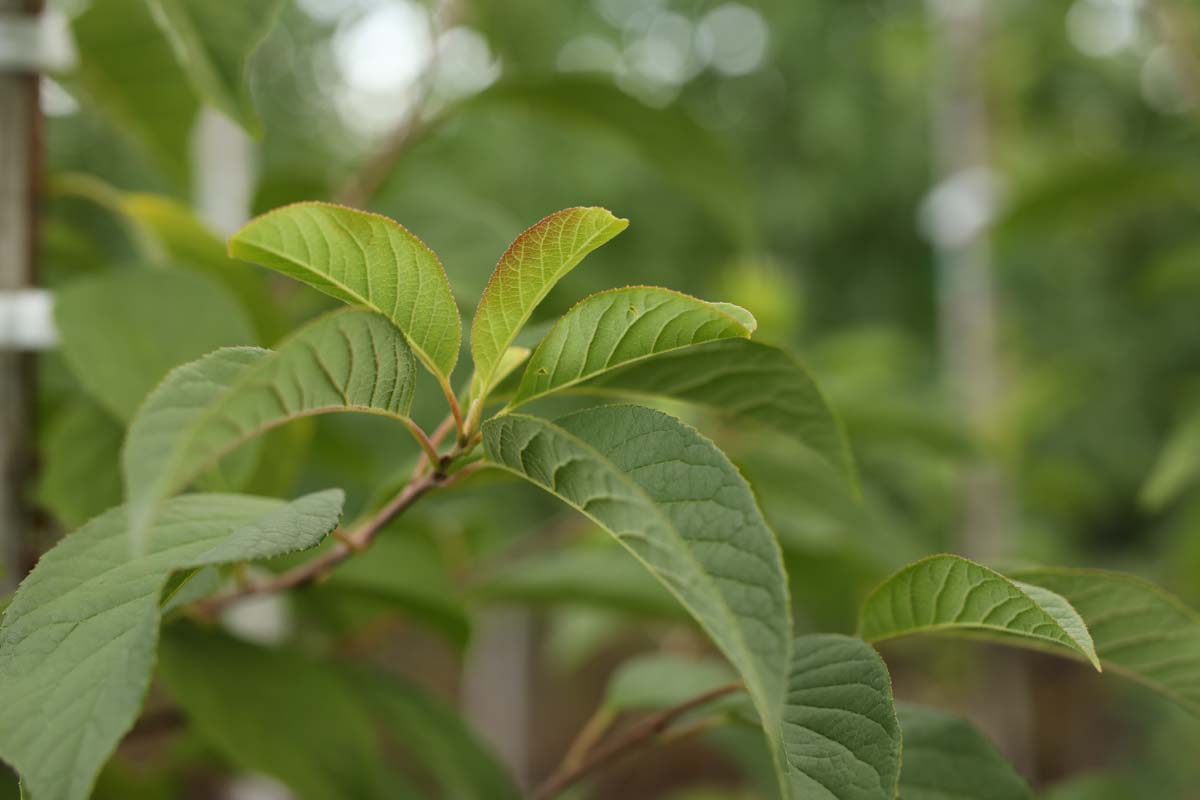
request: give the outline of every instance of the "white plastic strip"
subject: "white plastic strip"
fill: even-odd
[[[67,17],[59,12],[48,12],[38,15],[6,14],[0,16],[0,72],[56,73],[70,70],[77,62],[77,53]]]
[[[11,350],[45,350],[54,348],[58,342],[53,317],[53,295],[46,289],[23,289],[14,291],[0,292],[0,349]]]

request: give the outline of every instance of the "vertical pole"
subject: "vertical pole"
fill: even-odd
[[[36,238],[41,122],[37,74],[0,73],[0,292],[22,289],[34,285],[34,250]],[[32,354],[0,348],[0,593],[14,587],[24,573],[22,542],[30,526],[30,511],[24,497],[32,468],[32,445],[34,366]],[[0,14],[39,13],[41,0],[0,0]]]
[[[926,0],[936,65],[930,109],[935,187],[926,203],[926,224],[937,256],[940,351],[945,379],[973,437],[986,445],[998,411],[1001,379],[997,347],[996,302],[992,283],[989,226],[996,202],[988,155],[988,127],[983,60],[987,29],[987,0]],[[1027,663],[1021,654],[998,650],[975,673],[981,677],[968,700],[975,718],[1023,775],[1030,776],[1036,761],[1029,741],[1033,723]],[[970,558],[984,561],[1011,555],[1013,514],[1010,488],[997,466],[987,458],[967,466],[961,482],[962,515],[959,549]]]

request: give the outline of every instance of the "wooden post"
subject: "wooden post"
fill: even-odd
[[[0,72],[0,293],[33,286],[41,131],[38,75]],[[31,523],[26,493],[33,462],[32,445],[34,366],[32,354],[0,348],[0,593],[11,589],[24,574],[25,564],[22,543]],[[0,14],[40,13],[41,0],[0,0]]]

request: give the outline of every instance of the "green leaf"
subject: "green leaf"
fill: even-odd
[[[175,626],[165,632],[162,655],[162,675],[169,689],[187,713],[191,727],[211,746],[240,768],[265,772],[282,780],[303,800],[341,797],[390,799],[397,796],[399,774],[389,765],[391,748],[384,741],[402,748],[409,762],[428,774],[413,777],[427,778],[443,790],[438,796],[482,800],[518,798],[510,779],[453,712],[416,687],[369,670],[313,660],[300,653],[260,648],[188,626]],[[401,797],[429,796],[410,788]]]
[[[871,643],[907,634],[926,633],[992,635],[1007,643],[1039,645],[1065,649],[1085,658],[1099,671],[1101,667],[1087,625],[1067,600],[1047,589],[1014,581],[986,567],[954,555],[934,555],[905,567],[887,579],[870,594],[864,603],[860,614],[859,635]]]
[[[142,545],[141,537],[163,499],[187,486],[200,472],[243,443],[269,429],[299,417],[325,413],[352,411],[378,414],[406,421],[413,395],[414,358],[402,335],[377,313],[348,309],[328,314],[293,335],[273,351],[256,348],[225,348],[174,370],[147,399],[130,426],[122,459],[135,545]]]
[[[242,307],[224,288],[201,275],[177,270],[122,269],[73,281],[56,293],[54,315],[64,359],[85,390],[121,421],[129,420],[145,397],[172,368],[221,347],[254,343],[257,337]]]
[[[159,166],[179,185],[187,185],[189,176],[189,141],[198,106],[170,45],[162,35],[144,0],[104,0],[90,4],[74,21],[72,27],[81,60],[75,77],[86,93],[106,115],[140,142]]]
[[[635,657],[624,662],[613,674],[608,683],[605,700],[606,705],[615,711],[651,711],[671,707],[734,681],[735,677],[727,664],[715,659],[699,659],[671,653],[653,653]]]
[[[745,683],[773,747],[777,747],[779,716],[790,659],[790,606],[779,546],[761,516],[749,487],[718,448],[693,429],[666,414],[634,406],[611,406],[581,411],[553,422],[522,415],[504,415],[488,421],[482,429],[488,459],[546,489],[609,531],[677,597],[735,666]]]
[[[277,18],[283,0],[246,0],[232,4],[221,4],[198,0],[147,0],[154,17],[173,48],[178,62],[190,81],[197,95],[227,115],[252,134],[258,135],[259,123],[252,104],[247,83],[247,74],[250,57],[265,38]]]
[[[471,333],[471,348],[477,376],[486,393],[499,381],[496,375],[505,352],[537,306],[556,283],[579,264],[588,254],[614,237],[628,226],[628,220],[617,218],[604,208],[568,208],[548,216],[518,236],[501,258],[482,296],[473,321]]]
[[[23,583],[5,612],[0,639],[0,756],[19,771],[30,795],[45,800],[70,800],[87,797],[100,767],[134,721],[149,683],[158,634],[161,595],[172,572],[209,565],[271,557],[313,546],[338,524],[343,499],[340,491],[332,490],[306,496],[290,503],[237,495],[186,495],[163,505],[144,555],[131,559],[129,516],[126,506],[113,509],[87,523],[44,556]]]
[[[1058,568],[1032,568],[1009,572],[1011,576],[1062,596],[1076,609],[1088,627],[1100,660],[1104,667],[1146,685],[1200,716],[1200,616],[1175,597],[1152,583],[1130,575],[1099,570]]]
[[[900,800],[944,800],[949,797],[958,800],[1031,800],[1033,795],[1028,785],[981,734],[972,726],[956,716],[921,706],[899,703],[896,709],[903,735],[903,765],[900,776]]]
[[[662,396],[704,406],[740,419],[766,425],[810,448],[841,474],[856,482],[853,460],[841,427],[810,376],[789,354],[775,347],[740,338],[730,338],[665,352],[650,358],[624,364],[577,385],[577,391],[638,396]]]
[[[1186,490],[1200,481],[1200,412],[1184,421],[1171,433],[1142,489],[1140,500],[1145,507],[1153,511],[1160,510]]]
[[[404,227],[386,217],[328,203],[306,202],[282,207],[253,219],[230,239],[229,255],[279,271],[347,303],[379,312],[403,332],[419,358],[446,387],[458,357],[461,340],[461,323],[446,275],[436,254]]]
[[[38,502],[49,508],[60,522],[72,529],[98,514],[122,501],[119,454],[125,430],[113,417],[86,397],[80,397],[55,414],[40,440],[41,466],[38,475],[36,495]]]
[[[901,732],[894,708],[890,676],[878,652],[860,639],[838,635],[809,635],[795,639],[786,703],[783,715],[783,742],[791,780],[792,798],[837,798],[841,800],[892,800],[895,796],[901,756]]]
[[[733,337],[749,338],[756,325],[747,311],[728,304],[711,304],[670,290],[652,287],[629,287],[594,294],[579,303],[560,319],[531,356],[511,405],[515,407],[545,395],[575,386],[617,366],[702,342]]]

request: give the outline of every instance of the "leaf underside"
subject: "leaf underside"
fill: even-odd
[[[584,410],[553,422],[522,415],[504,415],[488,421],[482,430],[487,458],[554,494],[608,530],[675,595],[710,636],[743,677],[773,746],[777,749],[778,716],[790,660],[790,611],[785,576],[778,544],[762,518],[749,487],[716,446],[689,427],[665,414],[636,406],[611,406]]]
[[[98,771],[135,719],[150,680],[158,637],[161,597],[171,573],[210,565],[265,558],[312,547],[337,525],[343,499],[341,491],[331,490],[306,496],[290,503],[238,495],[186,495],[164,503],[143,556],[130,559],[129,515],[125,506],[110,510],[71,534],[39,561],[6,609],[0,637],[0,755],[17,769],[30,796],[43,800],[79,800],[89,794]]]
[[[349,309],[326,315],[289,338],[273,351],[256,348],[226,348],[173,370],[145,402],[131,425],[122,459],[136,546],[142,545],[141,533],[153,518],[157,505],[167,496],[184,488],[199,472],[242,443],[272,427],[304,415],[355,410],[406,419],[413,398],[414,358],[402,335],[375,312]]]

